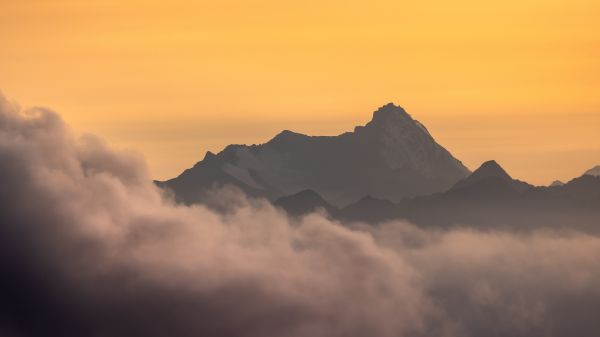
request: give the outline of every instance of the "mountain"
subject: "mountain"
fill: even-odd
[[[347,221],[371,223],[376,223],[382,220],[395,219],[403,217],[401,211],[398,207],[398,205],[388,200],[375,198],[371,196],[367,196],[341,209],[336,213],[334,213],[339,220]]]
[[[559,180],[556,180],[552,182],[549,186],[550,187],[563,186],[564,184],[565,183]]]
[[[584,175],[599,176],[600,176],[600,165],[598,165],[593,168],[585,172]]]
[[[446,191],[426,196],[421,196],[410,199],[404,199],[390,207],[389,201],[375,200],[366,201],[362,199],[340,210],[339,217],[344,220],[376,223],[393,219],[404,218],[420,224],[434,225],[452,223],[454,218],[461,218],[456,215],[474,215],[487,205],[498,205],[507,200],[511,200],[526,191],[535,188],[528,184],[514,179],[496,162],[492,160],[483,163],[480,167],[467,177],[459,181]]]
[[[305,190],[289,196],[285,196],[278,199],[272,204],[283,209],[290,215],[295,216],[303,215],[320,210],[324,210],[329,214],[334,215],[337,211],[337,209],[326,201],[317,193],[311,190]]]
[[[531,185],[512,178],[496,161],[491,160],[486,162],[485,162],[475,171],[471,175],[455,184],[450,191],[455,193],[474,192],[472,193],[479,191],[484,193],[488,192],[496,193],[510,191],[523,191],[532,187]]]
[[[597,209],[600,204],[600,176],[596,176],[585,174],[580,177],[574,178],[563,186],[547,188],[547,191],[554,196],[556,196],[573,200],[583,205],[590,205]]]
[[[452,226],[470,226],[482,229],[484,228],[529,230],[544,226],[548,228],[564,228],[565,224],[600,233],[600,177],[585,175],[574,179],[563,185],[548,187],[536,187],[512,178],[500,165],[493,161],[485,163],[468,177],[462,180],[445,192],[405,199],[393,204],[389,201],[370,198],[361,200],[341,209],[336,213],[337,217],[348,222],[363,222],[375,224],[391,220],[404,219],[421,226],[447,227]]]
[[[157,184],[172,191],[177,200],[187,203],[202,202],[206,191],[216,186],[233,185],[253,196],[262,196],[272,200],[308,189],[312,190],[336,206],[347,204],[368,195],[378,198],[398,201],[404,198],[444,191],[469,174],[468,169],[435,141],[426,128],[400,107],[390,103],[373,112],[372,120],[363,126],[358,126],[351,132],[346,132],[337,136],[310,136],[285,130],[263,145],[230,145],[218,154],[207,153],[204,159],[174,178]]]

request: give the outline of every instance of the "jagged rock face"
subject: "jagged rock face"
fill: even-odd
[[[457,163],[446,150],[437,144],[424,126],[409,115],[400,107],[389,104],[382,107],[374,113],[372,121],[365,126],[356,128],[357,136],[372,139],[379,154],[386,165],[392,169],[400,169],[408,167],[418,171],[423,175],[434,178],[438,173],[436,169],[438,165],[453,165]]]
[[[364,126],[356,127],[354,131],[335,136],[309,136],[287,131],[282,132],[265,144],[248,146],[240,145],[231,145],[217,155],[210,154],[203,160],[177,177],[162,184],[172,189],[181,200],[188,202],[198,201],[197,195],[210,184],[233,184],[253,195],[261,195],[273,199],[311,188],[333,204],[340,205],[348,204],[366,195],[397,201],[402,198],[444,191],[469,174],[468,169],[435,141],[424,126],[414,119],[401,108],[390,103],[375,111],[372,120]]]

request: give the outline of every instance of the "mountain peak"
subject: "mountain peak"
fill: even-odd
[[[287,137],[299,135],[299,136],[303,136],[303,134],[297,133],[293,131],[287,129],[282,131],[275,136],[275,138],[280,137]]]
[[[472,176],[478,176],[482,178],[487,177],[495,177],[512,179],[504,169],[494,160],[490,160],[483,163],[478,169],[473,172]]]
[[[389,199],[395,202],[410,197],[444,191],[468,175],[469,171],[449,152],[436,142],[423,126],[411,117],[403,108],[389,102],[371,113],[374,119],[365,125],[357,127],[354,132],[346,132],[336,136],[305,135],[285,129],[264,144],[242,145],[230,145],[216,155],[208,154],[205,160],[178,177],[170,180],[168,185],[180,199],[190,203],[201,199],[202,192],[215,185],[233,184],[252,195],[263,196],[274,200],[294,192],[309,188],[334,204],[339,206],[347,204],[368,193],[377,198]],[[295,197],[317,200],[310,192]]]
[[[483,181],[487,181],[491,179],[498,181],[511,182],[512,184],[513,180],[512,178],[495,160],[490,160],[485,162],[476,170],[472,174],[466,178],[458,182],[452,189],[460,189],[477,184]]]
[[[288,130],[286,130],[288,129],[284,130],[279,133],[268,142],[273,143],[292,142],[296,140],[308,137],[306,135]]]
[[[210,160],[216,158],[216,156],[213,152],[209,151],[207,151],[205,155],[203,160]]]
[[[410,118],[407,112],[401,107],[394,104],[390,102],[382,106],[376,110],[373,114],[372,122],[378,123],[379,121],[384,122],[389,122],[395,120]]]

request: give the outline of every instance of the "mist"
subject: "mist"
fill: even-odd
[[[541,223],[534,232],[522,233],[490,229],[481,231],[466,224],[461,229],[424,229],[400,220],[376,226],[349,225],[330,220],[323,212],[292,220],[265,200],[249,198],[233,188],[214,191],[213,204],[226,205],[228,212],[218,212],[201,205],[186,206],[175,203],[170,195],[153,184],[141,153],[113,149],[95,135],[75,136],[58,114],[43,108],[24,109],[0,97],[0,336],[457,336],[600,336],[596,315],[600,310],[600,237],[572,229],[568,223],[561,229],[545,230]]]

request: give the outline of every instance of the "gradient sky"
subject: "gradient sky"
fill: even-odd
[[[0,0],[0,91],[24,105],[42,105],[60,112],[76,131],[97,133],[119,147],[134,147],[145,154],[156,179],[172,177],[202,158],[205,150],[219,151],[228,143],[263,143],[284,128],[309,134],[337,134],[369,121],[373,110],[392,100],[428,126],[435,138],[472,169],[487,159],[497,159],[514,177],[544,185],[555,179],[568,180],[600,162],[600,2],[596,0],[474,1],[218,1],[187,3],[180,1],[64,1]]]

